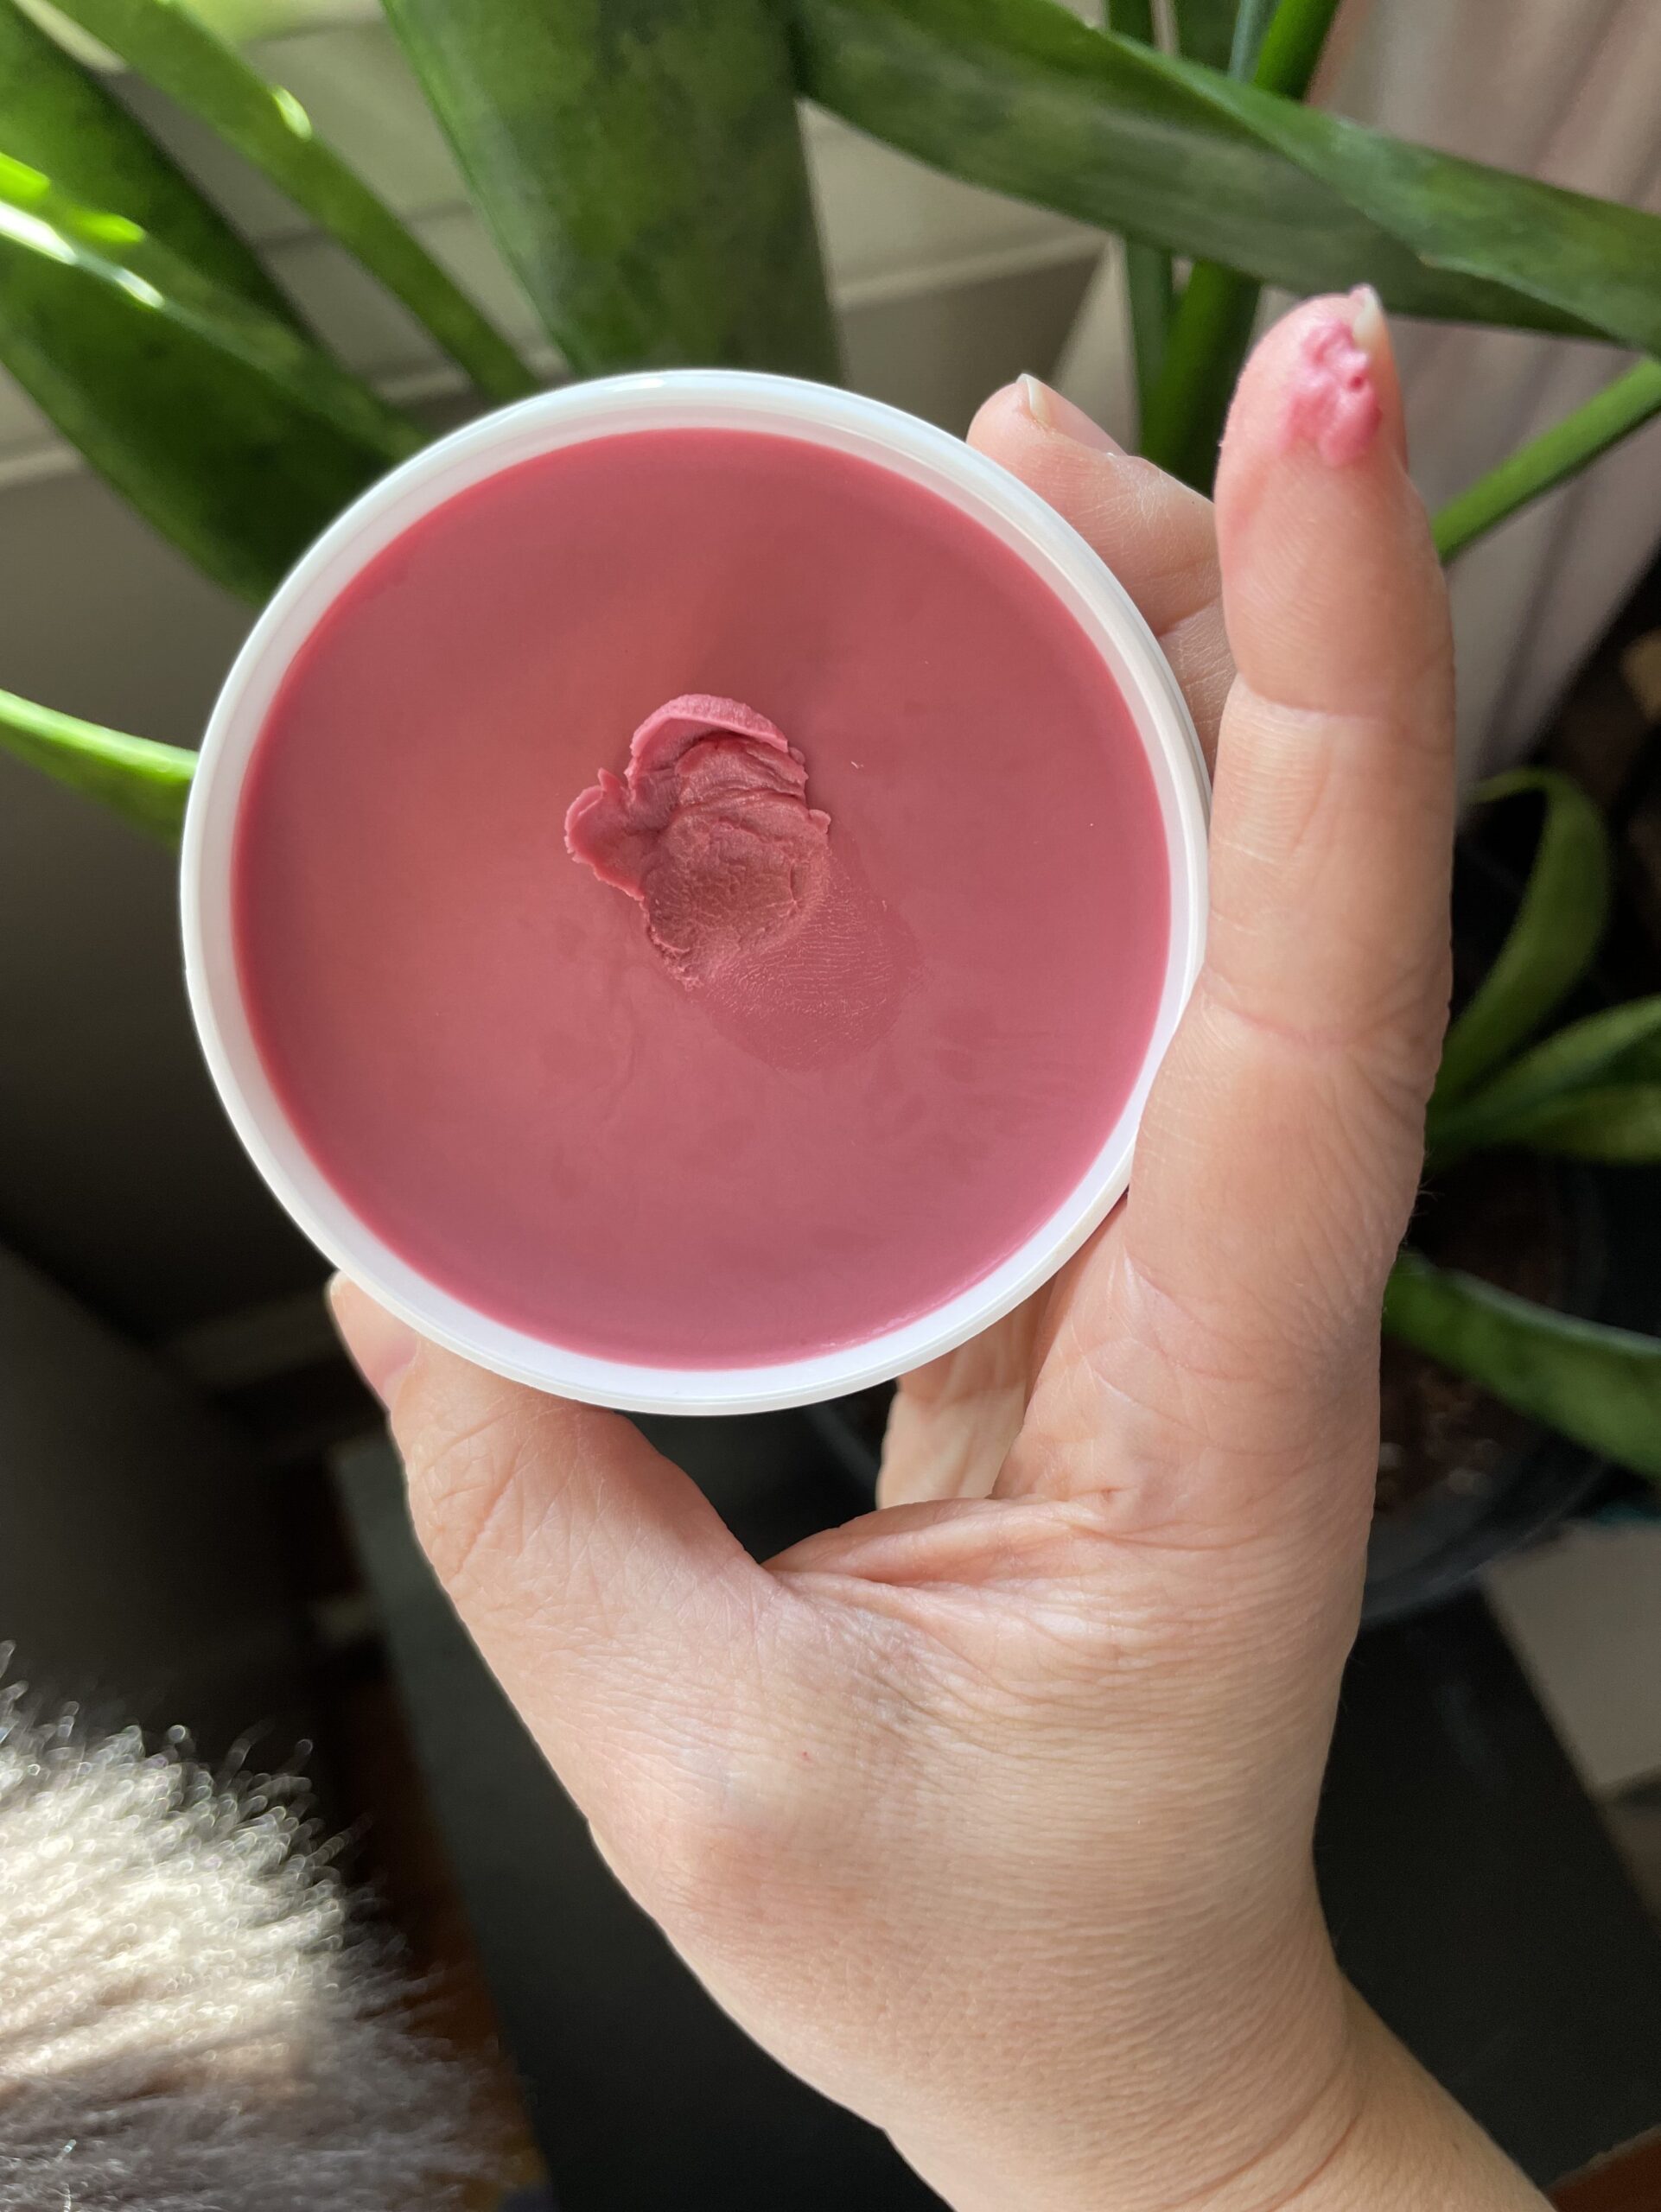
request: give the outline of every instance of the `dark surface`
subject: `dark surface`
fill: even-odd
[[[1364,1637],[1347,1671],[1317,1847],[1322,1891],[1342,1963],[1381,2016],[1538,2183],[1548,2184],[1661,2121],[1661,1938],[1631,1886],[1606,1832],[1480,1597],[1468,1593],[1440,1609]]]
[[[1322,1885],[1345,1966],[1385,2018],[1540,2182],[1550,2182],[1661,2120],[1661,1942],[1631,1891],[1603,1830],[1480,1599],[1471,1598],[1368,1636],[1349,1669],[1319,1843]],[[474,1921],[487,1974],[565,2212],[891,2212],[936,2203],[879,2136],[783,2075],[716,2010],[598,1861],[585,1829],[472,1650],[415,1551],[391,1453],[377,1444],[344,1455],[340,1478],[385,1626],[419,1753]],[[752,1548],[764,1554],[856,1508],[849,1482],[799,1416],[747,1421],[646,1424],[697,1478]]]

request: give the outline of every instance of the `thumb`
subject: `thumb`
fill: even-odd
[[[1394,362],[1376,298],[1308,302],[1270,332],[1247,365],[1231,414],[1218,484],[1218,520],[1226,622],[1238,674],[1222,722],[1212,844],[1212,903],[1206,968],[1149,1112],[1128,1220],[1132,1259],[1190,1311],[1208,1310],[1238,1338],[1241,1316],[1257,1317],[1257,1371],[1307,1376],[1334,1350],[1371,1357],[1383,1283],[1417,1184],[1424,1109],[1447,1006],[1448,877],[1454,811],[1452,671],[1446,595],[1422,508],[1406,475]]]
[[[486,1660],[576,1800],[609,1837],[662,1796],[670,1743],[683,1766],[702,1729],[718,1727],[754,1651],[754,1631],[773,1587],[690,1481],[653,1448],[627,1419],[506,1382],[421,1338],[347,1280],[337,1277],[329,1297],[346,1348],[383,1402],[408,1475],[411,1519],[437,1577]]]

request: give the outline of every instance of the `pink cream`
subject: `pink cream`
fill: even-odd
[[[506,471],[429,515],[366,568],[302,648],[262,730],[240,804],[233,888],[239,971],[267,1075],[319,1167],[367,1225],[436,1283],[502,1321],[580,1352],[657,1365],[741,1366],[813,1356],[911,1320],[970,1287],[1016,1249],[1064,1199],[1104,1141],[1142,1064],[1162,985],[1169,891],[1155,792],[1127,711],[1088,639],[1019,557],[945,501],[882,468],[799,440],[740,431],[652,431],[596,439]],[[686,695],[755,721],[695,732],[636,813],[627,801],[631,734]],[[760,828],[786,861],[711,894],[710,861]],[[611,795],[582,867],[565,850],[565,816],[582,793]],[[716,843],[684,825],[714,805]]]
[[[1289,390],[1282,441],[1288,447],[1303,441],[1312,445],[1328,466],[1341,467],[1359,459],[1369,449],[1383,416],[1367,353],[1356,343],[1351,325],[1335,317],[1315,323],[1303,336],[1297,369]]]

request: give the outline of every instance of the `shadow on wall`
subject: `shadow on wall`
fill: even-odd
[[[217,1763],[251,1722],[263,1727],[264,1763],[285,1760],[303,1732],[301,1619],[289,1595],[270,1491],[243,1447],[188,1392],[16,1260],[0,1250],[0,1643],[16,1647],[10,1676],[23,1678],[46,1705],[79,1700],[93,1727],[136,1720],[155,1730],[187,1719],[205,1762]]]

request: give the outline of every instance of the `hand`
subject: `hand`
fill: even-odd
[[[1450,650],[1444,592],[1421,507],[1405,477],[1398,393],[1381,314],[1363,295],[1306,304],[1266,338],[1244,375],[1224,446],[1217,508],[1123,453],[1054,396],[1024,383],[987,403],[972,441],[1040,490],[1101,550],[1162,640],[1217,763],[1208,959],[1148,1109],[1128,1204],[1052,1286],[990,1334],[906,1381],[894,1417],[878,1510],[759,1566],[627,1421],[506,1384],[416,1339],[347,1284],[336,1295],[343,1333],[390,1408],[421,1536],[463,1620],[581,1807],[610,1863],[724,2005],[789,2067],[881,2126],[958,2212],[1136,2212],[1539,2202],[1345,1992],[1321,1921],[1310,1842],[1341,1666],[1355,1629],[1377,1455],[1379,1301],[1415,1188],[1448,992],[1447,897],[1454,801]]]

